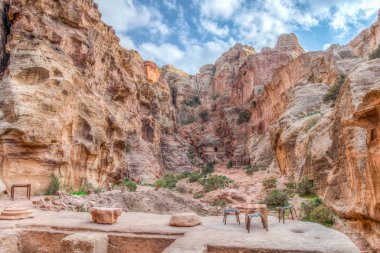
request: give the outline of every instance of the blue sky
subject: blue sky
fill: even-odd
[[[380,0],[245,0],[95,0],[98,4],[104,22],[112,26],[120,37],[121,45],[128,49],[136,49],[145,60],[153,60],[160,66],[167,64],[171,64],[191,74],[195,74],[202,65],[212,63],[225,51],[238,42],[253,46],[258,52],[264,46],[273,47],[280,34],[293,32],[297,35],[302,46],[307,50],[322,50],[327,48],[330,43],[346,44],[357,34],[376,20],[377,12],[380,7]]]

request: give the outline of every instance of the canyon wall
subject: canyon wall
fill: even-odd
[[[2,19],[1,47],[0,54],[2,62],[7,62],[7,54],[11,57],[3,72],[0,84],[0,185],[5,185],[7,189],[14,183],[33,183],[33,192],[43,192],[50,183],[51,175],[55,174],[61,178],[63,184],[78,188],[87,181],[95,186],[101,186],[125,177],[140,181],[152,181],[164,174],[164,163],[161,146],[165,136],[173,134],[176,127],[176,120],[169,87],[162,79],[158,68],[153,62],[144,62],[137,52],[123,49],[119,44],[119,40],[112,28],[100,21],[101,15],[92,0],[47,1],[43,0],[34,1],[14,0],[10,1],[1,1]],[[171,142],[164,144],[166,150],[170,148]],[[187,165],[186,157],[182,157],[182,163]]]

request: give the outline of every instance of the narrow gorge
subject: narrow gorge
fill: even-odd
[[[370,249],[380,251],[380,59],[369,59],[369,55],[380,46],[380,17],[346,45],[332,45],[325,51],[305,51],[294,33],[280,35],[274,48],[264,47],[258,52],[254,47],[238,43],[220,56],[215,63],[202,66],[197,74],[191,75],[171,65],[157,66],[154,62],[142,59],[139,52],[123,48],[113,28],[102,22],[97,4],[92,0],[67,0],[63,1],[43,0],[0,0],[1,19],[0,28],[0,191],[10,192],[11,185],[23,182],[32,183],[32,194],[43,194],[51,183],[52,175],[57,176],[62,184],[78,191],[86,183],[98,188],[108,188],[126,178],[141,185],[150,185],[167,175],[197,171],[209,164],[242,168],[249,166],[257,173],[269,173],[282,182],[299,182],[304,178],[311,180],[316,193],[350,230],[364,238]],[[245,185],[236,186],[238,192],[253,184],[248,177]],[[334,98],[328,97],[339,86]]]

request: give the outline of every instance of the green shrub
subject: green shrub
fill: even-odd
[[[297,185],[297,192],[300,196],[304,196],[316,194],[315,193],[313,186],[313,181],[308,179],[309,178],[303,177],[299,183]]]
[[[88,193],[89,191],[94,189],[93,185],[89,182],[87,181],[89,180],[85,179],[82,184],[82,185],[79,190],[79,192],[84,192]]]
[[[169,175],[165,175],[164,178],[165,182],[166,182],[164,187],[170,189],[174,189],[176,185],[177,181],[177,180],[174,176],[173,174],[167,174]]]
[[[253,100],[251,104],[253,108],[256,108],[257,104],[256,100]]]
[[[302,220],[307,221],[309,221],[319,223],[326,226],[330,226],[334,224],[335,222],[335,216],[332,210],[323,204],[321,199],[317,198],[313,199],[315,200],[311,200],[304,202],[301,203],[301,206],[303,214]]]
[[[339,94],[339,92],[342,86],[346,79],[346,75],[344,74],[339,74],[334,85],[328,89],[328,90],[324,96],[323,100],[325,104],[326,103],[333,102],[334,104]]]
[[[233,161],[231,160],[230,159],[227,163],[227,168],[229,169],[233,167]]]
[[[197,173],[192,173],[189,178],[188,181],[189,183],[193,183],[198,181],[202,176],[202,174],[200,173],[195,172]]]
[[[157,190],[162,187],[165,187],[166,185],[166,181],[163,179],[157,179],[154,184],[156,190]]]
[[[208,121],[209,117],[209,112],[206,108],[206,110],[204,110],[200,112],[199,112],[198,116],[200,117],[203,122],[204,122]]]
[[[183,119],[181,120],[181,124],[183,125],[187,125],[192,123],[195,122],[195,117],[192,115],[188,115]]]
[[[283,206],[285,206],[288,202],[289,198],[287,194],[286,193],[276,189],[268,193],[268,195],[264,198],[263,203],[264,203],[270,207]]]
[[[211,173],[214,172],[214,163],[208,163],[202,170],[202,174],[206,175]]]
[[[186,171],[184,172],[183,172],[179,174],[178,174],[175,176],[176,180],[181,180],[181,179],[190,177],[192,173],[187,171]]]
[[[57,193],[60,189],[60,182],[59,178],[55,175],[54,174],[51,178],[51,181],[47,190],[46,191],[46,195],[56,195]]]
[[[194,194],[193,197],[193,198],[198,199],[204,197],[204,193],[202,192],[198,192]]]
[[[264,187],[265,188],[271,188],[276,186],[277,180],[277,179],[273,177],[273,178],[264,179],[262,182],[262,184]]]
[[[126,187],[129,192],[135,192],[137,188],[137,184],[134,182],[128,179],[124,179],[123,182],[123,186]]]
[[[322,224],[326,226],[332,226],[335,222],[335,216],[331,209],[323,205],[320,206],[312,210],[310,214],[310,221],[315,222]]]
[[[239,115],[237,120],[237,124],[240,125],[240,124],[248,122],[250,118],[251,114],[250,110],[246,109],[245,109],[241,111],[240,110]]]
[[[184,103],[186,106],[195,107],[199,106],[201,103],[199,96],[193,96],[192,98],[184,100]]]
[[[221,199],[217,199],[213,201],[212,206],[223,207],[227,206],[226,205],[226,201]]]
[[[102,190],[102,188],[98,187],[96,188],[94,188],[94,193],[97,194],[101,192]]]
[[[188,192],[188,190],[186,186],[182,184],[178,184],[178,186],[177,184],[175,190],[180,193],[184,194]]]
[[[253,174],[255,170],[254,169],[252,166],[248,166],[245,168],[246,174],[251,175]]]
[[[215,175],[209,175],[207,178],[200,180],[200,182],[203,186],[204,190],[204,192],[208,192],[222,188],[224,188],[228,186],[228,185],[233,182],[225,176]]]
[[[308,220],[309,220],[310,214],[312,211],[313,210],[322,204],[322,200],[319,198],[314,198],[316,199],[306,201],[301,203],[301,208],[305,219]]]
[[[296,185],[297,186],[295,182],[293,181],[289,181],[291,182],[286,182],[285,185],[287,189],[292,190],[296,189]]]
[[[369,55],[369,59],[371,60],[375,59],[380,58],[380,45]]]

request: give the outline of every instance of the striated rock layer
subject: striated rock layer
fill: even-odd
[[[127,177],[137,180],[151,181],[163,175],[164,171],[161,149],[161,138],[174,132],[176,126],[174,110],[171,101],[170,88],[162,79],[158,68],[153,62],[144,62],[137,52],[126,50],[119,46],[119,41],[113,29],[100,21],[101,16],[92,0],[46,1],[42,0],[34,1],[13,0],[9,6],[10,1],[1,1],[2,16],[6,17],[0,25],[5,32],[1,33],[2,49],[0,53],[4,71],[0,85],[1,92],[0,99],[0,185],[4,184],[8,189],[14,183],[33,183],[33,192],[43,192],[49,184],[52,173],[58,175],[63,183],[78,188],[87,181],[95,186]],[[9,53],[9,65],[6,58]],[[5,37],[9,29],[9,36]]]

